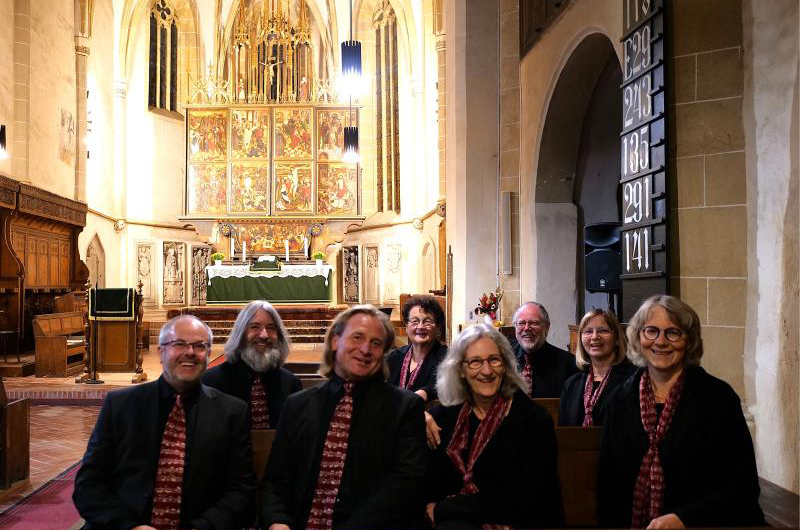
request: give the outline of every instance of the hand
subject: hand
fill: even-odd
[[[437,424],[431,414],[425,411],[426,430],[427,444],[431,449],[435,449],[439,446],[440,442],[440,434],[441,428]]]
[[[426,517],[430,522],[432,527],[435,527],[434,515],[434,511],[436,503],[428,503],[426,507]]]
[[[424,389],[420,389],[414,392],[418,395],[427,403],[428,401],[428,397],[427,393]]]
[[[647,527],[648,530],[653,529],[683,529],[685,526],[679,517],[675,513],[671,513],[656,518],[651,521]]]

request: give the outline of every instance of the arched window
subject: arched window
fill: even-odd
[[[148,88],[148,105],[152,108],[159,108],[177,112],[178,33],[177,22],[174,8],[165,0],[155,0],[150,11],[149,28],[149,65]]]
[[[400,212],[400,165],[399,142],[398,65],[397,34],[397,25],[395,13],[388,0],[382,0],[379,4],[373,17],[375,34],[376,50],[375,82],[376,90],[376,146],[377,168],[376,177],[377,187],[376,191],[378,211],[391,211]]]

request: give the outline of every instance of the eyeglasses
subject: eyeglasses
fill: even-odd
[[[207,352],[210,348],[210,344],[203,342],[188,343],[188,342],[178,339],[161,344],[161,346],[171,346],[176,349],[183,351],[187,351],[191,348],[197,353],[203,353]]]
[[[527,327],[536,328],[541,328],[546,325],[546,321],[537,320],[529,321],[524,320],[520,321],[517,321],[515,325],[518,329],[523,329]]]
[[[666,341],[673,342],[678,342],[686,335],[683,331],[677,328],[668,328],[663,330],[654,326],[646,326],[641,331],[642,335],[649,340],[656,340],[663,331]]]
[[[408,325],[415,327],[419,327],[420,325],[427,328],[433,328],[437,323],[433,320],[428,318],[421,320],[415,318],[408,320]]]
[[[503,358],[496,356],[492,356],[486,359],[475,358],[463,361],[463,363],[467,365],[470,370],[476,371],[481,369],[484,363],[488,363],[491,368],[499,368],[503,366]]]
[[[610,329],[601,327],[602,328],[585,328],[582,332],[582,336],[591,336],[596,333],[601,336],[609,335],[612,333]]]

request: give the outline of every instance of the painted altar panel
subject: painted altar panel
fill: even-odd
[[[185,304],[185,246],[183,242],[175,242],[163,241],[163,304]]]
[[[231,109],[231,159],[242,159],[255,158],[268,159],[270,147],[270,109]]]
[[[246,242],[248,254],[272,254],[284,256],[285,251],[285,241],[289,240],[289,248],[290,254],[302,253],[303,249],[303,239],[308,233],[311,222],[278,222],[274,223],[245,223],[234,225],[237,233],[237,250],[241,250],[241,241]]]
[[[210,262],[210,247],[206,245],[192,245],[190,256],[191,288],[191,305],[205,305],[207,294],[207,275],[206,268]]]
[[[352,216],[357,214],[357,170],[356,166],[344,164],[338,164],[318,163],[318,173],[317,214],[322,215],[347,215]]]
[[[209,163],[207,164],[189,165],[187,198],[188,202],[187,214],[192,215],[224,215],[227,211],[227,169],[225,163]]]
[[[188,133],[187,143],[189,150],[189,162],[225,161],[227,154],[227,110],[188,109],[187,127]]]
[[[342,265],[343,287],[343,298],[345,303],[352,303],[357,304],[360,300],[360,281],[359,258],[359,246],[348,246],[342,248]]]
[[[350,118],[347,117],[348,110],[345,108],[335,108],[333,109],[321,109],[317,110],[317,158],[321,161],[337,161],[341,160],[344,152],[344,126],[358,126],[357,113],[355,110],[350,111]]]
[[[267,214],[269,210],[268,202],[269,192],[269,166],[263,163],[255,162],[240,162],[231,164],[231,190],[230,213],[235,214],[243,214],[258,213]]]
[[[308,214],[312,212],[312,186],[313,178],[311,162],[298,162],[296,163],[275,163],[274,172],[274,206],[273,213],[278,214]]]
[[[274,157],[282,159],[310,159],[312,155],[312,108],[276,108],[274,112]]]

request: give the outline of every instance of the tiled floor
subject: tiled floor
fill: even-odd
[[[85,451],[87,442],[95,423],[100,406],[65,406],[33,405],[30,409],[30,431],[31,437],[30,482],[29,486],[12,494],[0,503],[0,512],[4,511],[12,504],[35,490],[81,459]]]

